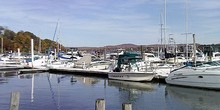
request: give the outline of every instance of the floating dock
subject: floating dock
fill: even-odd
[[[24,67],[11,67],[3,66],[5,67],[0,67],[0,71],[4,71],[15,70],[24,69]]]
[[[107,70],[90,70],[86,69],[74,68],[51,68],[50,67],[49,72],[54,73],[61,73],[72,74],[81,75],[90,76],[103,77],[107,78],[108,76],[109,71]]]
[[[21,69],[19,70],[19,74],[32,73],[37,73],[44,72],[48,72],[50,70],[47,68],[40,68],[38,69],[35,68],[31,69]]]

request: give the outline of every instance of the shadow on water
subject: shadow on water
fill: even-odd
[[[165,90],[167,94],[165,96],[167,100],[168,101],[172,100],[172,102],[175,102],[179,104],[187,106],[191,109],[198,110],[218,110],[220,107],[220,91],[205,90],[201,89],[192,88],[180,87],[175,86],[167,85]],[[168,105],[171,106],[173,105]]]

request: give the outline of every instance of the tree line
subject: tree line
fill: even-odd
[[[32,33],[28,31],[21,31],[17,32],[17,33],[9,29],[5,28],[1,26],[0,27],[0,41],[2,40],[4,41],[2,42],[0,42],[0,46],[2,46],[2,43],[3,43],[3,51],[6,52],[11,52],[11,51],[15,52],[19,48],[21,52],[26,53],[30,53],[31,45],[31,39],[35,40],[34,41],[34,50],[37,51],[41,51],[39,52],[43,53],[49,50],[49,48],[52,49],[57,48],[58,43],[49,39],[41,39]],[[60,45],[61,50],[64,50],[65,48],[64,46]]]

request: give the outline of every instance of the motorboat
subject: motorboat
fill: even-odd
[[[177,69],[173,70],[168,76],[165,80],[168,84],[181,86],[194,87],[198,88],[215,89],[220,89],[220,66],[219,62],[210,62],[197,64],[196,52],[195,39],[195,34],[193,34],[193,35],[194,53],[192,66],[187,66],[187,65]]]
[[[171,71],[177,68],[178,66],[173,64],[163,63],[156,65],[151,65],[151,66],[156,74],[155,77],[155,78],[159,79],[163,79],[167,78]]]
[[[220,52],[213,52],[212,62],[213,61],[220,61]]]
[[[219,63],[213,62],[207,62],[209,63],[197,64],[195,67],[195,64],[193,68],[193,66],[186,66],[173,70],[168,76],[165,80],[168,84],[175,85],[191,87],[203,88],[210,89],[220,89],[220,67]]]
[[[47,64],[46,67],[50,69],[57,68],[65,68],[63,67],[69,68],[73,68],[74,67],[74,63],[69,61],[54,61],[52,62]]]
[[[150,81],[154,78],[155,74],[156,73],[146,67],[145,61],[143,61],[140,55],[136,53],[126,52],[122,55],[119,55],[118,60],[117,58],[117,63],[116,68],[114,68],[113,72],[109,72],[108,74],[108,78],[111,79],[123,80],[130,81]]]
[[[13,59],[6,57],[1,57],[0,60],[0,66],[9,67],[19,67],[23,68],[25,64],[24,60],[20,59]]]
[[[34,59],[33,62],[31,58],[25,58],[26,64],[25,66],[27,67],[40,68],[46,68],[47,60],[46,56],[42,55],[34,55]]]
[[[87,67],[88,70],[107,70],[111,71],[112,65],[113,67],[113,62],[109,61],[106,61],[102,60],[100,61],[92,61]]]
[[[145,61],[149,62],[153,62],[160,61],[162,60],[158,57],[157,57],[152,53],[144,53],[144,57]]]
[[[82,58],[83,57],[80,53],[79,51],[75,51],[71,52],[70,51],[65,53],[63,52],[58,53],[58,58],[59,60],[70,61],[76,61]]]

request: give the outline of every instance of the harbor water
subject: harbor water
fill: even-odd
[[[0,74],[0,110],[8,110],[10,105],[10,97],[11,93],[16,91],[20,92],[20,99],[19,110],[95,110],[95,101],[100,98],[105,99],[106,110],[122,110],[122,103],[132,103],[132,110],[215,110],[220,109],[220,91],[215,91],[181,87],[173,86],[168,85],[163,83],[147,82],[142,83],[103,79],[104,78],[91,77],[79,76],[67,74],[51,74],[47,72],[43,73],[28,74],[18,75],[18,71],[2,71]]]

